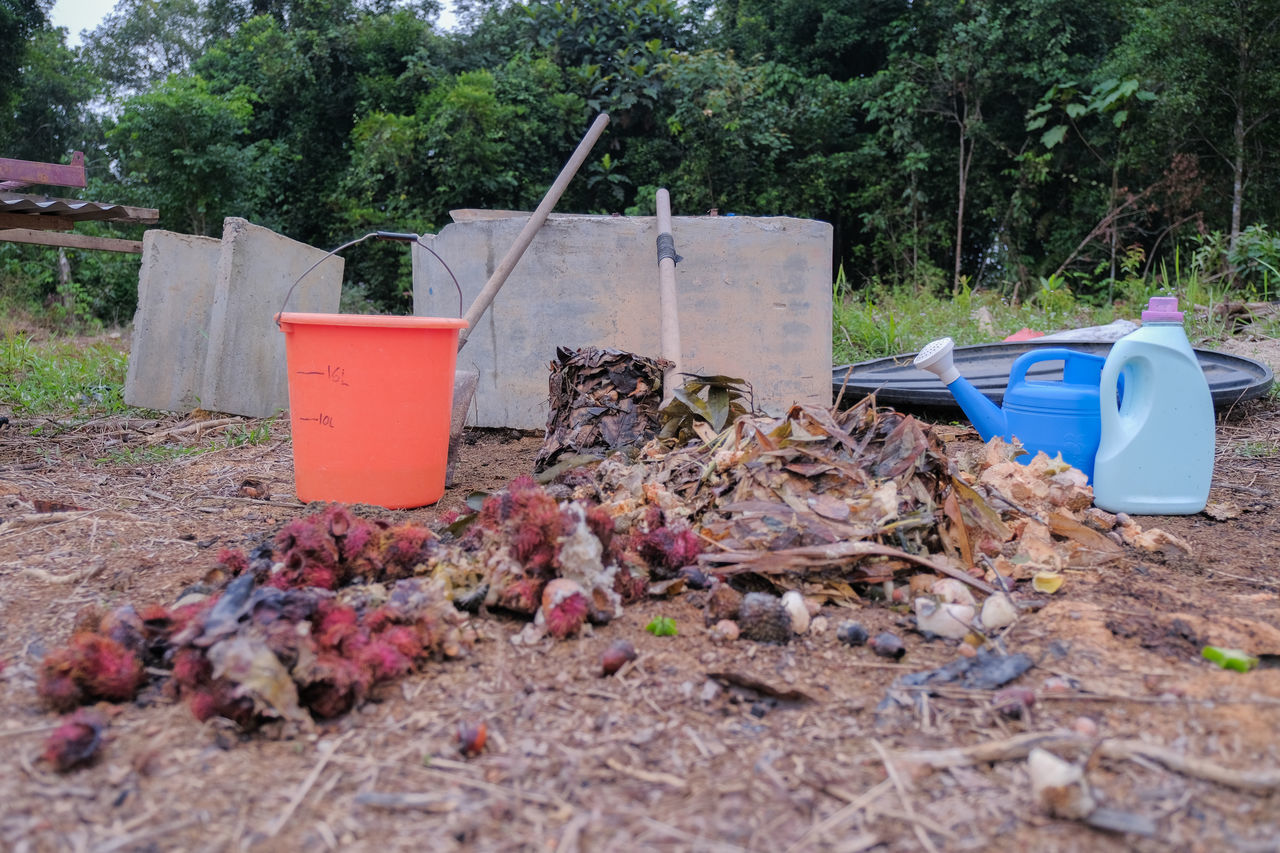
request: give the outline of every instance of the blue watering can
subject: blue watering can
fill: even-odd
[[[935,374],[944,382],[984,441],[998,435],[1009,441],[1016,437],[1029,454],[1018,458],[1025,464],[1041,449],[1051,457],[1061,453],[1064,461],[1085,473],[1092,483],[1094,463],[1100,440],[1099,386],[1105,358],[1064,348],[1033,349],[1014,360],[1003,400],[1003,408],[999,408],[967,381],[955,368],[952,353],[955,343],[948,337],[927,344],[914,359],[914,366]],[[1050,381],[1027,379],[1027,371],[1032,365],[1048,361],[1063,362],[1062,379]]]

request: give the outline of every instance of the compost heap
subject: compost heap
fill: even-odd
[[[155,689],[187,703],[197,718],[226,717],[248,731],[272,721],[303,725],[344,713],[426,661],[464,655],[475,640],[470,620],[492,608],[533,617],[515,641],[568,637],[618,616],[625,605],[647,594],[708,585],[707,620],[756,618],[760,592],[744,597],[737,590],[745,576],[803,594],[810,602],[852,603],[867,586],[910,576],[921,630],[956,637],[943,628],[924,628],[939,606],[969,608],[941,614],[986,637],[1010,621],[1028,580],[1051,582],[1063,568],[1095,566],[1120,556],[1124,544],[1150,550],[1187,549],[1173,536],[1094,509],[1084,474],[1042,454],[1026,466],[1012,460],[1018,449],[996,439],[968,458],[948,458],[933,427],[866,399],[844,412],[798,405],[780,419],[741,416],[724,430],[674,449],[655,439],[631,459],[622,454],[565,472],[545,487],[524,476],[484,500],[481,510],[438,530],[359,517],[340,504],[290,523],[249,555],[229,549],[218,556],[225,579],[217,588],[193,589],[174,604],[81,613],[69,642],[42,661],[37,691],[48,706],[62,712],[101,700],[121,702]],[[46,753],[57,767],[75,766],[101,738],[91,718],[70,718]],[[969,588],[1006,603],[999,619],[976,607]],[[744,632],[742,636],[787,643],[789,631]]]

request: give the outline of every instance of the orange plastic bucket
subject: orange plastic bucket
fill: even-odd
[[[296,313],[281,313],[277,319],[286,339],[286,358],[297,498],[305,502],[320,500],[404,508],[433,504],[443,496],[459,331],[467,325],[462,319],[402,316]]]

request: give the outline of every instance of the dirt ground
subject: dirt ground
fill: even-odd
[[[58,718],[40,707],[34,683],[40,659],[67,639],[77,612],[89,604],[170,603],[212,568],[220,547],[251,548],[309,509],[294,499],[288,423],[270,422],[270,441],[150,463],[112,461],[114,452],[187,422],[105,419],[67,430],[17,419],[0,439],[0,848],[13,851],[462,850],[610,851],[615,850],[1280,850],[1280,667],[1280,619],[1280,404],[1267,401],[1243,405],[1221,418],[1211,515],[1137,520],[1183,537],[1194,549],[1190,558],[1133,554],[1103,570],[1070,572],[1063,588],[1004,634],[1004,650],[1029,654],[1036,665],[1014,683],[1034,692],[1034,703],[1020,720],[995,713],[992,691],[949,687],[881,707],[894,679],[958,659],[957,643],[921,637],[897,611],[869,601],[857,611],[827,607],[812,631],[783,646],[712,640],[695,593],[631,605],[622,617],[579,638],[518,647],[509,641],[524,623],[493,615],[475,620],[482,641],[462,660],[432,664],[353,712],[300,735],[244,734],[216,719],[203,724],[157,689],[112,710],[108,739],[94,766],[58,775],[39,756]],[[360,514],[428,522],[529,470],[542,438],[499,431],[468,431],[455,484],[436,507],[395,513],[361,506]],[[1034,803],[1025,759],[1028,739],[1038,735],[1064,757],[1084,760],[1094,796],[1137,832],[1109,831],[1050,816]],[[837,641],[835,625],[849,618],[903,637],[907,654],[895,662]],[[1203,644],[1242,648],[1264,660],[1248,674],[1219,669],[1199,657]],[[640,656],[612,677],[600,677],[600,653],[618,637],[632,641]],[[467,759],[455,742],[459,725],[482,723],[489,733],[484,753]],[[657,614],[675,618],[679,636],[653,637],[643,628]],[[208,446],[213,435],[194,431],[170,434],[170,442]],[[247,479],[270,491],[266,499],[248,493]]]

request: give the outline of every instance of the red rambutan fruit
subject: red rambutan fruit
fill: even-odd
[[[527,576],[521,576],[508,580],[498,592],[496,606],[519,613],[530,614],[535,613],[539,606],[544,588],[547,582],[542,578]]]
[[[383,534],[382,558],[386,579],[391,580],[409,576],[415,567],[428,559],[437,538],[429,528],[417,525],[406,523],[391,528]]]
[[[380,640],[371,640],[359,653],[356,664],[368,672],[372,683],[379,683],[393,680],[404,676],[413,671],[413,661],[392,645]]]
[[[217,562],[228,570],[232,575],[239,575],[248,569],[249,563],[248,559],[242,550],[235,548],[222,548],[217,555]]]
[[[314,623],[313,635],[318,646],[323,649],[336,649],[347,639],[359,633],[361,625],[358,615],[354,609],[331,600],[319,602]]]
[[[353,662],[333,653],[321,653],[304,668],[295,668],[294,675],[298,685],[299,703],[320,718],[330,718],[338,716],[350,710],[367,695],[371,680],[371,673],[361,669]]]
[[[105,636],[84,633],[74,635],[67,646],[51,653],[42,662],[36,691],[54,710],[68,710],[81,702],[99,699],[121,701],[132,699],[145,681],[145,674],[139,655]],[[68,678],[78,690],[70,690]]]
[[[91,762],[97,756],[107,725],[107,717],[101,712],[92,708],[82,708],[65,718],[46,740],[42,758],[49,763],[59,772],[66,772]]]
[[[614,543],[616,528],[616,521],[605,507],[598,505],[594,505],[587,508],[585,515],[585,519],[588,529],[601,543],[603,549],[605,565],[616,562],[617,554],[612,553],[611,549]]]
[[[413,626],[397,625],[389,627],[376,636],[379,641],[392,647],[410,659],[415,660],[423,654],[424,650],[423,640],[419,633]]]
[[[252,730],[261,722],[251,697],[238,695],[238,685],[226,679],[216,679],[210,683],[195,689],[187,693],[186,700],[188,707],[197,720],[204,722],[213,717],[218,716],[231,720],[243,730]]]
[[[338,546],[329,532],[327,521],[320,515],[314,515],[301,519],[296,519],[283,526],[276,536],[276,542],[283,555],[282,560],[287,566],[295,562],[299,568],[315,564],[331,568],[337,565],[339,558]]]
[[[681,529],[666,526],[654,529],[640,535],[636,547],[638,554],[650,565],[653,577],[660,579],[672,578],[683,567],[695,563],[698,556],[702,551],[702,544],[697,535],[687,528]]]
[[[212,677],[212,666],[201,650],[193,648],[181,648],[174,653],[171,675],[174,681],[185,688],[193,688],[210,683]]]
[[[564,638],[577,633],[585,621],[590,605],[590,601],[582,587],[577,582],[564,578],[556,578],[549,582],[543,590],[541,600],[543,617],[548,633],[557,638]]]

